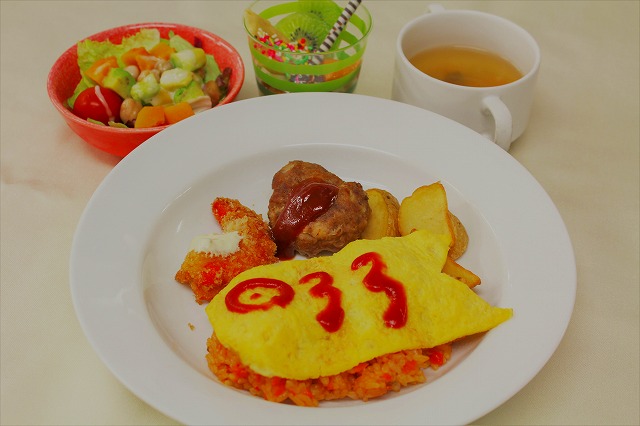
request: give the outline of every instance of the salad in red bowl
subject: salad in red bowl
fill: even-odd
[[[150,23],[132,25],[111,29],[87,38],[65,52],[54,65],[49,74],[48,89],[51,100],[73,130],[88,142],[103,150],[123,157],[151,136],[170,125],[201,112],[232,101],[240,90],[244,79],[244,67],[238,52],[224,40],[213,34],[196,28],[175,24]]]

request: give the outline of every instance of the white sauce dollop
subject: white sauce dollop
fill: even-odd
[[[190,251],[200,252],[222,256],[234,253],[239,250],[239,243],[243,237],[236,231],[220,234],[205,234],[194,237],[191,242]]]

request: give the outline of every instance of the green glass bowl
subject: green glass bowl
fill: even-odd
[[[298,92],[353,92],[358,80],[368,37],[372,26],[371,16],[366,7],[360,5],[343,30],[331,49],[326,52],[302,53],[292,51],[283,46],[277,47],[263,42],[250,33],[246,21],[244,24],[247,35],[257,84],[261,94],[272,94]],[[304,1],[292,1],[288,2],[256,1],[248,9],[275,25],[283,18],[295,12],[304,12]],[[333,23],[327,25],[333,27]]]

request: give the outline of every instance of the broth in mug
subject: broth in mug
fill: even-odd
[[[424,73],[439,80],[453,84],[474,87],[488,87],[504,85],[520,79],[523,75],[515,66],[505,59],[498,55],[487,51],[475,48],[462,46],[444,46],[425,50],[408,59],[414,66]]]

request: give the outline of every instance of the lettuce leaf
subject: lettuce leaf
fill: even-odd
[[[118,60],[119,66],[125,67],[120,58],[122,54],[131,49],[137,47],[143,47],[149,50],[160,42],[160,35],[159,30],[151,28],[144,28],[137,33],[131,36],[123,38],[121,44],[116,44],[109,41],[101,41],[85,40],[78,42],[77,46],[78,64],[80,71],[81,79],[74,91],[74,94],[67,100],[67,104],[72,108],[76,98],[85,89],[96,85],[93,81],[86,77],[84,72],[97,60],[111,56],[115,56]]]
[[[115,44],[109,41],[105,41],[99,42],[90,40],[86,40],[79,42],[77,47],[78,57],[78,64],[81,71],[88,69],[96,60],[114,55],[118,59],[120,66],[125,65],[120,62],[121,55],[132,48],[143,47],[149,50],[160,42],[160,32],[156,29],[141,29],[138,33],[122,39],[121,44]]]
[[[205,83],[209,81],[215,80],[221,72],[217,63],[212,55],[206,53],[205,75],[204,79]]]

